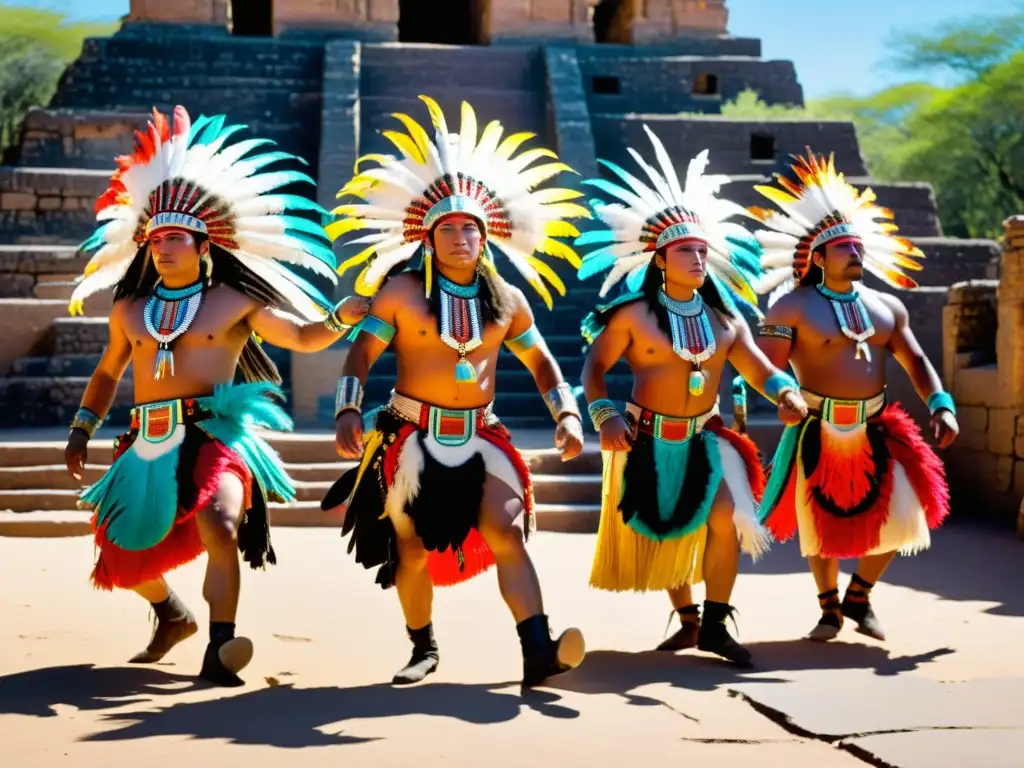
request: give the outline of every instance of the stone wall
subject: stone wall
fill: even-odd
[[[134,131],[144,126],[150,114],[99,110],[86,112],[64,109],[52,109],[34,108],[27,114],[22,126],[18,151],[14,164],[26,166],[60,168],[112,169],[115,156],[132,152]]]
[[[14,243],[59,244],[85,239],[95,226],[94,204],[97,198],[105,189],[110,177],[110,171],[21,168],[0,166],[0,243]]]
[[[576,53],[572,48],[546,47],[544,52],[546,64],[548,96],[549,130],[555,139],[556,149],[561,159],[583,177],[595,177],[598,172],[594,137]]]
[[[987,280],[965,282],[952,287],[943,317],[944,379],[957,404],[961,434],[949,451],[947,463],[954,492],[968,514],[980,516],[994,515],[1003,519],[1017,514],[1020,534],[1024,535],[1024,515],[1020,515],[1021,498],[1024,493],[1024,215],[1006,220],[999,282]]]

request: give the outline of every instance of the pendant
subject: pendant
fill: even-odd
[[[455,366],[455,378],[458,383],[473,383],[477,381],[477,375],[474,367],[465,357],[465,344],[460,343],[458,350],[460,357]]]
[[[454,369],[456,383],[476,383],[477,375],[474,367],[466,358],[466,353],[475,350],[482,342],[483,331],[478,294],[478,283],[468,286],[456,284],[439,275],[441,316],[440,321],[440,338],[446,345],[457,351],[459,357]]]
[[[174,358],[173,353],[166,344],[162,343],[158,347],[153,376],[155,380],[161,380],[169,376],[174,377]]]
[[[154,380],[161,380],[175,375],[174,356],[170,345],[190,328],[203,302],[203,282],[181,289],[167,289],[158,283],[146,304],[144,310],[144,321],[147,332],[158,344],[153,374]]]
[[[871,361],[871,357],[869,345],[864,341],[857,341],[856,346],[855,359],[858,360],[863,357],[869,364]]]
[[[707,375],[702,369],[695,369],[689,374],[688,381],[688,390],[691,395],[698,396],[703,395],[707,380]]]

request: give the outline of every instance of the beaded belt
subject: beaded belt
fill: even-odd
[[[497,422],[490,403],[483,407],[470,409],[453,409],[434,406],[392,391],[390,399],[385,408],[395,416],[418,425],[420,429],[426,430],[440,445],[455,446],[463,445],[475,436],[478,428]]]
[[[701,415],[690,417],[675,417],[659,414],[635,404],[631,403],[626,403],[626,412],[632,416],[636,423],[638,431],[651,436],[666,443],[679,443],[684,442],[692,437],[703,428],[709,420],[719,414],[717,400],[715,406],[709,411]]]
[[[884,407],[886,400],[886,394],[884,390],[879,394],[866,400],[853,400],[830,398],[813,393],[801,388],[801,393],[807,404],[809,409],[820,414],[821,419],[836,427],[853,427],[864,423]]]
[[[130,431],[139,434],[146,442],[158,443],[169,438],[179,424],[189,425],[211,418],[212,414],[209,410],[201,407],[199,398],[185,398],[137,405],[130,410]]]

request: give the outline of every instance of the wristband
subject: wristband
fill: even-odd
[[[336,333],[342,333],[350,329],[352,326],[343,322],[338,315],[338,311],[342,307],[344,300],[338,302],[324,320],[324,324],[332,331]]]
[[[335,421],[345,411],[354,409],[357,413],[361,413],[361,407],[363,396],[363,389],[358,379],[354,376],[344,376],[339,379],[336,392],[335,415]]]
[[[603,423],[620,414],[612,401],[604,398],[596,400],[589,404],[588,411],[596,431],[600,431]]]
[[[789,375],[780,371],[770,376],[765,383],[764,390],[765,395],[773,404],[777,404],[782,395],[789,391],[797,392],[799,388],[796,381]]]
[[[81,406],[76,413],[70,425],[69,431],[76,429],[82,429],[88,436],[91,439],[103,420],[103,419],[92,411]]]
[[[571,385],[563,381],[543,395],[544,402],[556,423],[565,415],[573,415],[579,418],[580,414]]]
[[[950,411],[952,415],[956,416],[956,409],[954,401],[951,395],[947,392],[939,390],[930,395],[927,401],[927,406],[932,416],[939,410],[945,409]]]

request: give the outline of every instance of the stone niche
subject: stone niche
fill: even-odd
[[[595,41],[624,44],[643,44],[665,41],[680,37],[709,36],[719,36],[727,34],[728,11],[725,6],[725,0],[592,0]]]

